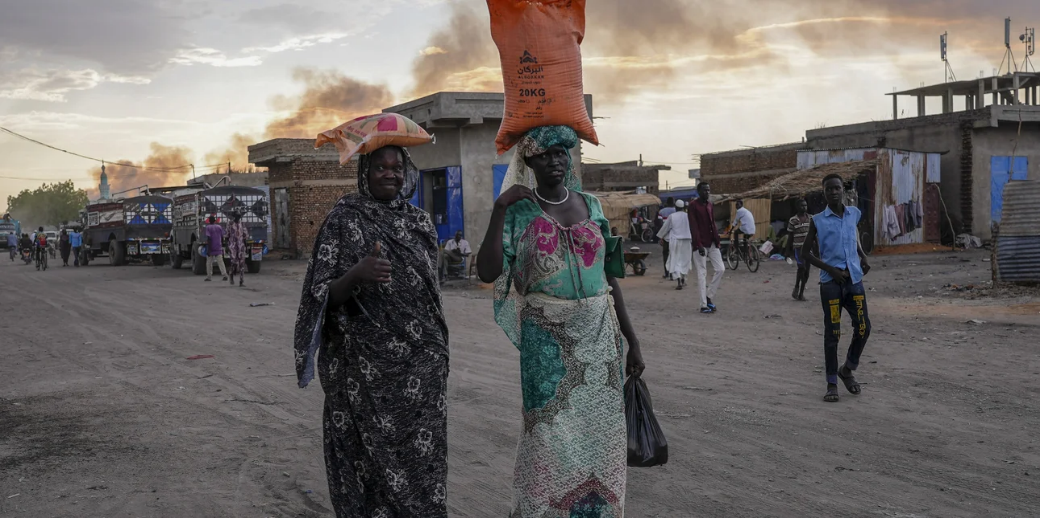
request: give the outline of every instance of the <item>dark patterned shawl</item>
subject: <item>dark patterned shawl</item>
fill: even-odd
[[[374,199],[368,189],[369,160],[367,155],[359,156],[358,193],[345,195],[328,214],[317,236],[305,279],[295,331],[295,360],[300,388],[304,387],[314,378],[314,362],[317,351],[324,344],[343,339],[345,319],[359,319],[381,332],[376,335],[388,336],[445,357],[448,353],[448,330],[444,319],[437,275],[437,235],[428,213],[408,202],[417,185],[418,172],[406,150],[401,149],[406,163],[405,182],[398,199],[387,202]],[[391,283],[363,285],[348,303],[332,312],[326,310],[329,283],[339,278],[371,252],[376,242],[381,242],[381,256],[392,263]]]

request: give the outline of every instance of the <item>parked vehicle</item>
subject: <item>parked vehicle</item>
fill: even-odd
[[[107,255],[111,266],[121,266],[126,264],[131,260],[148,260],[157,266],[163,265],[169,253],[170,235],[172,228],[172,199],[162,196],[145,195],[90,205],[82,212],[83,222],[83,245],[81,250],[80,263],[85,266],[100,255]]]
[[[56,258],[57,248],[60,238],[59,232],[51,230],[45,230],[44,234],[46,235],[47,239],[47,250],[51,258]]]
[[[7,234],[13,233],[17,236],[21,237],[21,229],[19,221],[11,219],[9,214],[5,214],[3,219],[0,219],[0,247],[7,247],[7,243],[6,238]]]
[[[188,260],[195,275],[205,274],[206,258],[200,254],[199,247],[204,244],[205,228],[209,216],[215,216],[217,223],[226,228],[234,212],[243,213],[242,220],[248,230],[249,237],[246,242],[247,258],[247,271],[252,274],[259,273],[267,235],[267,216],[269,208],[267,197],[263,190],[240,186],[220,186],[174,197],[173,216],[174,223],[169,257],[171,266],[177,270]],[[225,242],[225,257],[228,250]]]

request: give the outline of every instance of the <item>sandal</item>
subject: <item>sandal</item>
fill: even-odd
[[[843,375],[843,371],[847,370],[844,364],[839,368],[837,376],[843,383],[849,392],[854,395],[859,395],[861,392],[860,384],[856,380],[853,374],[853,371],[849,370],[849,374],[847,376]]]
[[[832,384],[828,384],[827,392],[823,399],[826,402],[839,402],[839,395],[837,391],[837,386]]]

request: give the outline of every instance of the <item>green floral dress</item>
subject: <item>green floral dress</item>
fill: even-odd
[[[604,269],[604,236],[609,234],[609,224],[597,199],[591,195],[575,192],[585,198],[591,217],[573,227],[563,227],[530,201],[521,201],[508,209],[503,237],[504,271],[496,283],[495,319],[520,351],[523,401],[523,427],[518,446],[514,477],[513,517],[601,517],[623,517],[626,478],[626,428],[623,405],[623,344]]]

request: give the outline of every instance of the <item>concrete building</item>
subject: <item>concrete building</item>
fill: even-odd
[[[672,169],[665,165],[642,165],[640,161],[631,161],[619,163],[590,163],[582,164],[582,182],[584,190],[595,192],[628,192],[641,190],[646,193],[655,195],[659,194],[659,171]]]
[[[798,166],[797,157],[800,150],[840,151],[849,149],[886,148],[907,151],[940,154],[941,202],[957,233],[969,233],[984,239],[991,238],[991,222],[999,221],[1003,186],[1008,180],[1040,179],[1040,74],[1020,72],[996,77],[926,86],[893,94],[894,119],[809,130],[802,142],[771,147],[740,150],[702,155],[702,180],[711,182],[716,193],[740,193],[759,187]],[[898,98],[907,96],[917,99],[918,116],[899,119]],[[930,116],[925,113],[925,98],[934,96],[943,97],[943,113]],[[962,97],[965,110],[955,111],[955,100]],[[995,104],[986,105],[987,98]]]
[[[494,201],[498,196],[504,175],[513,156],[513,151],[497,157],[495,140],[504,112],[504,95],[500,93],[476,93],[442,92],[385,109],[383,113],[397,113],[411,119],[435,136],[435,143],[409,149],[413,159],[422,172],[420,186],[412,203],[432,213],[440,240],[447,240],[459,229],[475,247],[485,234]],[[581,145],[571,151],[577,174],[581,174]],[[585,101],[591,118],[592,112],[592,97],[586,94]]]
[[[338,153],[333,146],[326,146],[318,150],[314,149],[314,139],[292,139],[280,138],[249,146],[249,163],[268,168],[269,197],[272,209],[271,236],[272,248],[288,250],[294,255],[301,257],[309,256],[318,231],[328,212],[339,198],[346,194],[357,190],[357,160],[341,166]]]
[[[883,147],[912,151],[940,153],[941,189],[942,200],[957,232],[966,232],[986,240],[991,237],[990,222],[999,221],[1003,186],[1010,176],[1012,180],[1040,179],[1040,107],[1021,105],[991,105],[979,109],[935,115],[849,125],[807,131],[806,136],[807,149],[823,150],[832,149]]]

